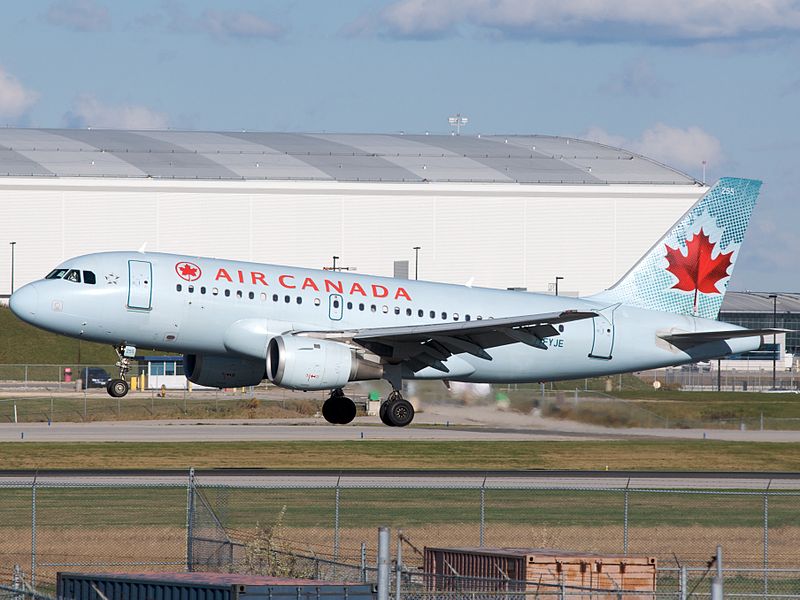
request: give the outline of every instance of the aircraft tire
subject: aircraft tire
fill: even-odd
[[[113,379],[108,382],[107,386],[107,390],[108,394],[112,397],[119,398],[126,396],[129,391],[130,387],[127,381],[123,379]]]
[[[387,415],[389,406],[393,401],[389,400],[385,400],[387,401],[382,402],[379,408],[379,416],[382,423],[390,427],[395,425],[389,420]]]
[[[412,404],[403,398],[399,398],[390,403],[390,404],[387,408],[386,415],[386,419],[391,422],[392,426],[400,427],[404,427],[410,424],[414,418],[415,412]]]
[[[322,414],[326,421],[332,424],[348,424],[355,418],[357,410],[355,404],[351,399],[344,396],[333,396],[323,403],[322,410]]]

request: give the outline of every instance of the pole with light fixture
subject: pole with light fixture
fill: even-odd
[[[11,251],[11,282],[10,280],[11,294],[15,293],[14,292],[14,286],[15,264],[15,249],[16,241],[10,241]]]
[[[773,333],[773,358],[772,381],[772,389],[775,390],[776,388],[776,370],[777,352],[776,333]],[[778,294],[772,294],[768,296],[773,300],[773,328],[777,328],[777,302]]]
[[[555,279],[555,289],[554,287],[555,296],[558,296],[559,294],[558,290],[559,280],[563,280],[565,278],[561,276],[556,276]]]
[[[415,280],[418,280],[418,273],[419,255],[419,251],[421,248],[420,246],[416,246],[412,248],[415,252]]]

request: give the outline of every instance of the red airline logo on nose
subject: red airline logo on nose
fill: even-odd
[[[201,274],[201,270],[200,267],[193,263],[185,262],[178,262],[175,267],[176,273],[183,279],[190,282],[194,281],[200,278]]]

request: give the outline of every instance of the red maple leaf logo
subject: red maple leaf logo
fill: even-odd
[[[685,242],[687,254],[684,256],[679,248],[666,247],[667,270],[679,279],[671,288],[695,293],[694,305],[697,311],[697,300],[698,292],[709,294],[720,294],[716,286],[718,282],[728,276],[728,270],[732,263],[733,250],[727,253],[720,253],[715,259],[711,256],[716,245],[710,241],[709,237],[701,228],[699,232]]]
[[[194,281],[200,278],[201,272],[199,267],[192,263],[184,262],[176,263],[175,269],[178,275],[183,279],[187,281]]]

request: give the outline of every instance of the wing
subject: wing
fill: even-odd
[[[558,325],[574,321],[597,317],[596,312],[571,310],[567,311],[481,320],[475,321],[360,329],[345,331],[304,331],[295,333],[308,336],[350,341],[393,363],[404,363],[415,372],[429,366],[445,373],[449,372],[443,361],[455,354],[466,353],[487,360],[492,359],[485,349],[520,342],[546,351],[545,338],[559,335]]]

